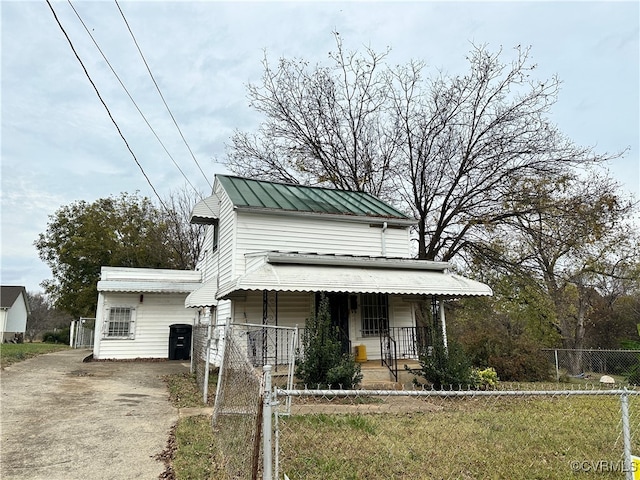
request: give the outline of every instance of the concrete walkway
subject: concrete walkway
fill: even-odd
[[[154,458],[165,449],[171,426],[177,421],[178,411],[170,405],[162,375],[190,371],[188,362],[82,362],[90,352],[86,350],[69,350],[36,357],[10,366],[0,373],[1,404],[0,431],[0,477],[4,480],[14,479],[45,480],[107,480],[158,479],[165,466]]]

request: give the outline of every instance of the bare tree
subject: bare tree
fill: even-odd
[[[339,33],[335,33],[336,51],[329,53],[331,67],[310,67],[307,61],[280,59],[276,68],[272,68],[266,56],[263,61],[264,73],[261,84],[248,85],[248,95],[251,107],[265,115],[266,119],[256,134],[236,131],[229,149],[227,166],[234,172],[252,177],[297,183],[326,185],[340,189],[367,192],[384,197],[390,193],[391,176],[398,146],[393,116],[389,112],[389,90],[388,73],[384,63],[386,54],[367,49],[363,55],[345,51]]]
[[[395,177],[404,193],[404,200],[418,220],[419,258],[450,260],[482,240],[486,229],[527,212],[528,204],[510,202],[512,198],[520,196],[522,184],[531,178],[563,176],[570,168],[605,162],[613,156],[595,154],[591,148],[575,146],[548,119],[549,109],[556,102],[560,83],[556,77],[542,81],[534,80],[532,76],[536,66],[529,61],[529,49],[515,48],[516,58],[508,65],[501,61],[502,52],[490,53],[485,46],[474,46],[469,56],[469,73],[463,76],[451,77],[443,75],[424,83],[419,80],[420,66],[413,64],[395,71],[394,105],[396,118],[402,129],[401,156],[401,171],[406,173]]]
[[[68,326],[72,318],[56,309],[48,296],[39,292],[27,292],[27,295],[30,308],[30,313],[27,319],[26,337],[30,343],[38,338],[45,332],[58,327]]]
[[[205,226],[198,224],[190,224],[189,218],[195,204],[203,198],[202,192],[192,190],[184,186],[172,192],[162,201],[166,207],[162,212],[166,230],[164,234],[170,247],[174,251],[177,264],[176,267],[180,269],[194,269],[199,258],[204,243],[205,233]]]
[[[424,77],[425,64],[415,60],[405,65],[390,66],[387,62],[388,52],[378,53],[366,48],[363,54],[345,52],[340,36],[335,33],[337,50],[329,55],[330,66],[310,67],[307,61],[281,59],[275,69],[264,59],[264,75],[260,85],[248,85],[248,96],[252,107],[266,117],[257,133],[236,132],[231,139],[227,166],[234,172],[252,177],[297,183],[329,185],[336,188],[368,192],[388,200],[417,219],[418,256],[425,259],[448,260],[464,257],[469,251],[480,252],[488,231],[506,220],[527,213],[529,205],[510,201],[520,196],[524,185],[531,177],[561,177],[574,168],[603,162],[619,155],[597,154],[589,147],[577,146],[562,134],[547,118],[557,99],[560,83],[557,78],[536,80],[528,49],[517,47],[513,61],[505,64],[502,51],[492,53],[484,46],[473,46],[468,57],[469,69],[467,75],[451,77],[441,73],[428,79]]]

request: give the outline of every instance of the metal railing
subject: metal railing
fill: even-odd
[[[389,369],[396,382],[398,381],[398,372],[397,349],[396,340],[388,333],[381,333],[380,338],[381,360],[381,364]]]
[[[428,329],[425,327],[390,327],[388,334],[396,341],[398,358],[407,359],[413,359],[417,360],[422,349],[426,348],[430,344],[428,334]]]

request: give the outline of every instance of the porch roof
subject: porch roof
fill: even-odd
[[[494,294],[489,286],[462,276],[450,273],[444,269],[432,270],[416,267],[409,258],[405,268],[398,266],[391,268],[387,265],[382,268],[377,268],[373,261],[371,266],[330,265],[324,264],[270,263],[267,256],[264,263],[243,275],[221,286],[217,293],[217,299],[228,298],[239,292],[268,290],[276,291],[311,292],[317,291],[359,293],[382,293],[404,295],[434,295],[451,298],[467,296],[489,296]]]
[[[190,293],[185,300],[185,308],[192,308],[214,306],[218,303],[216,299],[217,289],[217,279],[215,278],[204,283],[197,289]]]

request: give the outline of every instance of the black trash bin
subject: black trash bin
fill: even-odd
[[[170,325],[169,348],[168,356],[169,360],[186,360],[190,358],[191,341],[192,333],[192,326],[188,324],[175,324]]]

